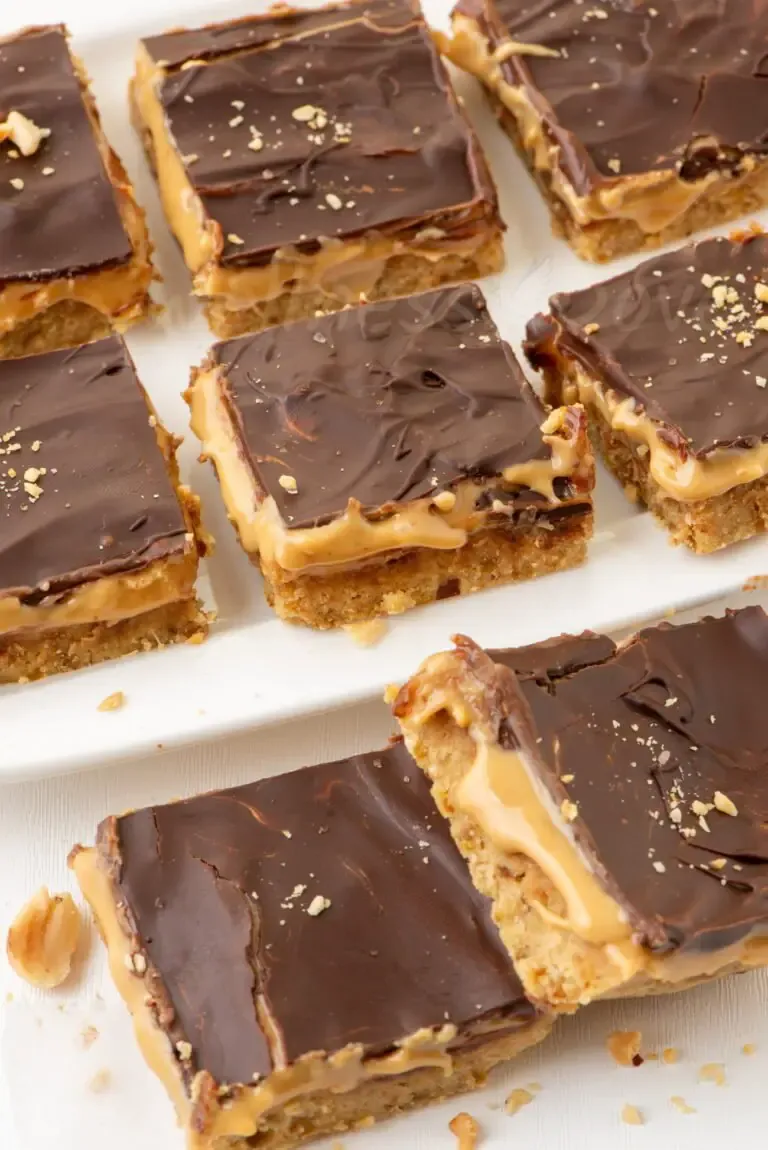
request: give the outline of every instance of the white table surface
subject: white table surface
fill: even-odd
[[[755,974],[670,999],[594,1007],[561,1024],[554,1038],[516,1063],[482,1094],[342,1140],[347,1149],[380,1150],[397,1144],[423,1150],[455,1146],[446,1122],[462,1107],[480,1120],[489,1150],[522,1145],[549,1150],[616,1150],[653,1145],[668,1150],[713,1150],[768,1126],[768,1009],[768,979]],[[4,1150],[179,1150],[183,1147],[162,1090],[144,1066],[133,1043],[127,1017],[108,981],[99,945],[95,941],[80,981],[60,992],[39,995],[19,981],[0,955],[0,1147]],[[383,743],[392,725],[384,704],[373,703],[171,755],[159,752],[151,758],[69,778],[0,789],[0,938],[23,901],[43,882],[53,890],[74,889],[66,867],[66,855],[75,841],[91,841],[96,823],[106,814],[245,781],[293,767],[369,749]],[[0,4],[0,34],[19,24],[66,20],[76,32],[87,32],[96,0],[34,0],[22,6]],[[603,1047],[610,1029],[641,1028],[644,1050],[680,1047],[682,1060],[673,1067],[650,1061],[636,1070],[617,1069]],[[533,1103],[512,1119],[497,1108],[510,1088],[534,1081],[543,1087]],[[131,22],[163,9],[171,24],[182,5],[178,0],[130,0]],[[724,1088],[696,1081],[699,1066],[709,1061],[724,1062],[728,1081]],[[626,1101],[642,1108],[648,1122],[642,1129],[623,1125],[618,1114]],[[682,1095],[698,1112],[684,1117],[670,1106],[671,1095]],[[86,1051],[79,1035],[87,1024],[98,1028],[98,1039]],[[100,1094],[89,1088],[100,1071],[108,1071],[109,1082]],[[745,1042],[758,1042],[757,1054],[747,1058],[740,1049]],[[213,20],[219,5],[212,2],[208,10]]]

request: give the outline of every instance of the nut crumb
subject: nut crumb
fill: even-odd
[[[331,900],[321,895],[317,895],[312,900],[307,908],[307,914],[313,917],[317,917],[331,906]]]
[[[713,799],[714,807],[719,811],[724,814],[734,817],[738,816],[738,810],[730,798],[721,791],[715,791]]]
[[[70,974],[73,961],[82,934],[82,923],[79,911],[70,893],[52,895],[43,886],[24,906],[9,928],[6,947],[9,963],[16,973],[32,985],[42,989],[52,989],[62,984]]]
[[[625,1104],[622,1109],[621,1114],[621,1119],[625,1124],[639,1126],[645,1124],[645,1120],[643,1115],[639,1109],[635,1106],[630,1104]]]
[[[117,691],[103,699],[98,705],[97,711],[108,712],[118,710],[124,706],[126,701],[126,697],[123,691]]]
[[[88,1089],[95,1093],[103,1093],[111,1086],[112,1080],[112,1076],[110,1071],[106,1069],[101,1069],[91,1078],[88,1084]]]
[[[712,1082],[719,1086],[724,1086],[726,1082],[726,1077],[723,1063],[706,1063],[699,1069],[698,1078],[700,1082]]]
[[[480,1133],[480,1128],[476,1119],[466,1112],[459,1112],[449,1123],[449,1129],[457,1139],[458,1150],[476,1150]]]
[[[629,1031],[614,1031],[610,1033],[606,1041],[607,1049],[618,1065],[629,1067],[635,1065],[639,1055],[642,1036],[641,1032],[636,1030]]]
[[[511,1091],[505,1100],[504,1104],[504,1108],[507,1114],[512,1115],[516,1114],[520,1109],[529,1104],[534,1100],[534,1094],[527,1089],[522,1088],[518,1088]]]
[[[682,1114],[689,1114],[696,1113],[695,1109],[686,1103],[686,1101],[680,1096],[672,1096],[670,1099],[671,1104]]]
[[[85,1049],[89,1049],[99,1037],[99,1031],[94,1025],[88,1025],[80,1031],[80,1037],[82,1044]]]
[[[366,621],[344,625],[344,630],[358,646],[365,647],[374,646],[382,639],[388,628],[387,620],[380,618],[376,618]]]

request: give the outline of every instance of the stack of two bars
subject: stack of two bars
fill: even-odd
[[[176,1104],[191,1150],[283,1150],[324,1134],[348,1130],[483,1083],[489,1069],[546,1036],[555,1018],[599,997],[671,991],[768,962],[768,726],[760,688],[768,667],[768,618],[754,608],[684,626],[646,629],[621,646],[591,633],[513,650],[485,652],[463,638],[454,651],[432,656],[396,696],[394,709],[405,737],[387,749],[104,821],[94,849],[76,848],[70,860],[107,943],[113,978],[131,1011],[142,1050]]]

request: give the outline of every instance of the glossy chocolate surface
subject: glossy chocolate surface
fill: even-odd
[[[489,915],[489,902],[475,891],[466,868],[430,796],[428,784],[400,742],[379,753],[360,755],[178,803],[142,810],[101,825],[99,845],[114,873],[115,893],[135,926],[136,942],[146,956],[162,1022],[174,1042],[190,1042],[193,1056],[183,1066],[187,1080],[203,1069],[219,1083],[247,1083],[312,1051],[331,1053],[359,1043],[367,1054],[382,1053],[423,1027],[438,1028],[451,1021],[458,1029],[457,1043],[475,1040],[484,1022],[511,1029],[535,1019]],[[329,903],[320,913],[309,913],[318,896]]]
[[[23,156],[10,139],[0,142],[0,292],[4,282],[49,280],[66,274],[91,271],[128,262],[132,255],[131,242],[123,228],[113,188],[103,164],[62,27],[31,28],[10,39],[0,39],[0,122],[14,110],[50,133],[31,156]]]
[[[288,527],[313,526],[343,514],[352,498],[369,511],[429,496],[470,476],[496,476],[508,465],[549,457],[550,449],[542,440],[543,408],[525,381],[510,349],[500,338],[479,289],[466,285],[400,300],[384,302],[278,328],[214,345],[209,363],[223,368],[223,393],[238,431],[243,451],[261,488],[274,498]],[[287,474],[296,480],[296,493],[288,492],[278,480]],[[522,501],[547,503],[529,491]]]
[[[755,933],[768,934],[768,715],[763,698],[768,665],[768,619],[761,608],[753,607],[678,627],[666,625],[644,630],[611,656],[600,636],[578,639],[568,652],[556,647],[556,668],[551,666],[551,649],[543,645],[535,670],[535,648],[527,649],[525,674],[513,675],[507,657],[495,652],[495,717],[502,746],[521,750],[559,806],[566,799],[576,804],[579,812],[571,827],[587,865],[626,911],[641,943],[663,954],[681,950],[717,950]],[[486,656],[471,647],[466,655],[487,670]],[[726,799],[727,814],[714,805],[717,791]]]
[[[275,249],[296,244],[301,250],[314,251],[320,238],[346,237],[373,230],[411,235],[429,224],[460,238],[478,218],[495,215],[495,195],[476,141],[454,98],[447,76],[420,13],[406,0],[374,0],[370,3],[262,17],[152,38],[144,42],[148,54],[166,70],[158,90],[172,139],[185,162],[186,174],[222,235],[221,263],[234,266],[267,262]],[[261,142],[256,151],[251,147],[255,134]]]
[[[560,151],[559,164],[579,196],[609,179],[653,171],[678,170],[684,179],[696,180],[713,170],[738,171],[745,157],[768,155],[768,0],[621,0],[460,0],[458,10],[479,21],[494,48],[508,39],[541,46],[559,53],[554,57],[526,55],[509,57],[502,65],[503,77],[513,86],[522,87]]]
[[[700,242],[642,263],[630,272],[581,291],[556,295],[550,300],[551,316],[535,318],[528,326],[527,352],[534,365],[546,367],[551,350],[579,363],[589,375],[622,397],[633,397],[637,406],[662,425],[665,439],[683,452],[703,456],[719,447],[751,446],[768,437],[768,237],[750,234],[745,240],[718,239]]]
[[[186,524],[150,419],[150,412],[125,343],[117,335],[82,347],[0,362],[0,595],[12,593],[31,605],[106,575],[136,571],[156,560],[184,552]]]

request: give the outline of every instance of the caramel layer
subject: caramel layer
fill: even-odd
[[[137,56],[132,93],[140,124],[149,139],[164,211],[192,274],[194,294],[205,298],[222,297],[231,310],[250,308],[254,302],[274,299],[285,293],[288,282],[296,293],[325,289],[356,303],[361,295],[371,292],[389,259],[406,253],[432,263],[458,255],[467,256],[487,242],[487,229],[481,229],[482,234],[453,239],[440,229],[425,227],[422,232],[404,239],[373,234],[351,239],[332,237],[319,238],[320,250],[307,256],[291,244],[279,249],[264,267],[225,268],[218,262],[225,243],[218,224],[209,218],[187,175],[170,135],[165,114],[157,94],[165,73],[141,46]],[[194,66],[205,66],[199,60]]]
[[[88,88],[88,78],[82,63],[75,57],[74,62],[81,84],[84,103],[104,166],[114,190],[123,226],[131,242],[133,254],[129,262],[117,266],[39,282],[12,282],[0,287],[0,335],[8,332],[56,304],[69,301],[85,304],[105,316],[116,330],[122,331],[146,314],[148,293],[155,275],[151,260],[152,249],[146,227],[144,213],[135,200],[131,184],[121,162],[104,135],[93,99]],[[82,220],[82,227],[88,227],[88,220]]]
[[[502,483],[529,487],[557,505],[553,489],[554,478],[573,475],[581,462],[577,438],[564,437],[565,409],[553,411],[542,427],[543,439],[551,448],[551,458],[516,465],[505,470],[502,479],[466,480],[457,485],[454,502],[448,501],[440,508],[440,498],[415,500],[382,519],[367,519],[358,503],[351,498],[344,513],[332,522],[313,528],[288,529],[272,496],[264,497],[242,455],[226,406],[222,400],[220,374],[216,369],[198,372],[186,396],[191,408],[191,427],[202,444],[204,456],[214,462],[228,514],[238,531],[243,547],[248,553],[279,565],[285,571],[298,573],[317,568],[361,561],[376,555],[405,548],[458,549],[465,545],[471,533],[485,527],[494,511],[476,509],[477,498],[486,490],[499,488]]]
[[[477,22],[458,12],[453,18],[453,37],[440,37],[441,50],[458,66],[474,75],[493,93],[515,118],[525,147],[536,171],[546,173],[551,181],[552,190],[567,207],[573,219],[581,226],[611,219],[632,220],[647,236],[660,232],[685,215],[700,198],[716,183],[727,184],[729,192],[741,182],[755,183],[757,170],[764,169],[762,180],[768,190],[768,164],[761,164],[752,156],[744,156],[739,176],[712,171],[699,180],[682,180],[675,171],[659,171],[630,176],[607,177],[586,196],[579,196],[560,167],[558,145],[549,137],[538,113],[522,88],[510,84],[504,79],[501,64],[511,54],[544,54],[538,45],[516,45],[512,40],[499,47],[508,51],[493,51]]]
[[[579,365],[571,362],[568,366],[568,381],[564,390],[586,406],[593,406],[614,431],[625,435],[631,442],[647,452],[647,464],[652,477],[660,489],[679,502],[693,502],[711,499],[739,486],[765,477],[768,473],[768,441],[748,448],[720,448],[700,458],[690,455],[685,458],[659,435],[663,427],[639,410],[633,397],[620,398],[616,392],[587,375]]]

